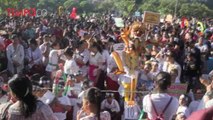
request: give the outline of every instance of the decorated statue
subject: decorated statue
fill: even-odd
[[[145,28],[142,23],[133,23],[129,28],[125,28],[122,30],[121,37],[125,44],[125,49],[122,53],[118,53],[114,51],[112,54],[115,61],[118,67],[118,69],[116,72],[116,74],[121,74],[119,78],[120,82],[121,83],[124,90],[124,95],[125,101],[129,104],[134,104],[135,93],[138,76],[138,72],[137,69],[139,62],[139,55],[138,51],[140,47],[139,42],[141,35],[144,33],[145,29]],[[134,41],[136,40],[133,38],[138,38],[138,41]],[[131,39],[132,38],[134,39]]]

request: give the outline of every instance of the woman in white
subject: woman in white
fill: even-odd
[[[78,44],[77,49],[76,47],[75,59],[78,66],[79,66],[82,73],[84,77],[86,77],[88,73],[88,65],[90,54],[88,49],[88,45],[86,41],[80,41]]]
[[[68,90],[67,96],[68,96],[73,107],[73,120],[77,119],[76,118],[76,116],[78,109],[79,109],[77,105],[78,99],[78,94],[80,94],[81,90],[81,84],[82,74],[79,67],[76,62],[74,58],[73,59],[74,49],[70,48],[66,48],[64,52],[65,57],[66,55],[67,60],[65,62],[64,68],[64,72],[68,77],[69,75],[72,84],[69,86],[72,88],[69,92]]]
[[[12,44],[11,44],[7,47],[6,51],[8,62],[8,69],[12,74],[21,73],[24,67],[24,49],[22,45],[21,45],[17,35],[13,35],[12,38],[13,41]]]
[[[83,105],[81,111],[78,112],[77,116],[77,120],[111,120],[111,116],[110,116],[109,112],[105,111],[101,112],[101,91],[99,89],[92,87],[85,91],[83,99]],[[84,113],[86,113],[86,116],[84,117],[82,117]]]
[[[39,48],[41,51],[43,56],[42,61],[44,66],[47,66],[48,62],[48,58],[50,51],[50,45],[49,36],[45,35],[44,36],[44,43],[39,46]]]
[[[178,75],[176,79],[175,83],[180,83],[181,72],[181,68],[179,64],[175,61],[175,53],[171,51],[168,51],[166,54],[166,60],[167,61],[163,62],[162,71],[164,71],[170,73],[172,69],[177,69],[178,73]]]
[[[102,57],[101,51],[102,51],[100,47],[97,43],[92,43],[94,44],[90,45],[90,53],[89,64],[89,68],[88,75],[90,80],[93,81],[95,86],[96,86],[96,85],[99,81],[98,82],[101,73],[103,69],[103,65],[105,61],[104,60],[103,55]]]
[[[61,51],[60,48],[59,42],[56,42],[52,43],[51,47],[54,48],[50,51],[48,64],[46,68],[47,76],[51,78],[51,74],[54,74],[51,72],[55,72],[57,70],[60,57],[62,53],[62,49]]]
[[[167,90],[171,84],[171,76],[169,75],[170,74],[165,72],[161,72],[156,76],[155,81],[155,88],[152,94],[149,94],[144,97],[143,102],[143,107],[144,111],[148,114],[148,119],[152,120],[157,118],[158,117],[162,114],[162,117],[166,120],[172,120],[173,115],[175,115],[179,104],[177,98],[171,96],[167,94]],[[164,108],[166,110],[163,112]]]

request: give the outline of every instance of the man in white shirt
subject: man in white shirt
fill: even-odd
[[[41,65],[42,61],[42,55],[41,51],[37,45],[37,42],[33,39],[31,39],[30,43],[29,47],[30,46],[27,51],[27,56],[26,56],[29,62],[28,66],[30,67],[28,68],[31,68],[35,65]]]

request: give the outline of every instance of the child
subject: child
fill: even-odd
[[[113,93],[106,93],[106,99],[102,101],[101,106],[101,110],[103,110],[104,112],[104,110],[108,111],[111,115],[111,119],[115,119],[116,120],[118,117],[120,111],[120,107],[118,103],[114,98],[114,97]]]
[[[189,117],[190,113],[188,107],[188,106],[190,102],[190,97],[186,96],[188,95],[182,94],[179,98],[179,105],[178,109],[176,113],[176,115],[180,117],[181,112],[186,118]]]

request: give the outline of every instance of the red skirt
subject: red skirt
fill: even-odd
[[[98,68],[98,66],[93,65],[89,65],[88,76],[91,81],[95,82],[96,76],[94,74],[94,70]]]

